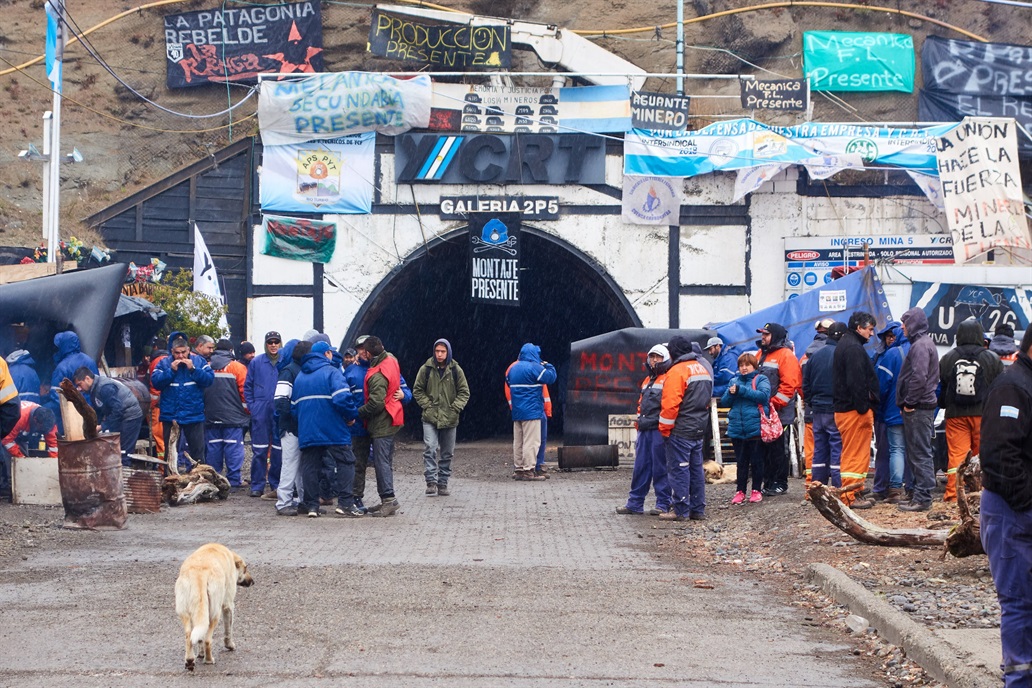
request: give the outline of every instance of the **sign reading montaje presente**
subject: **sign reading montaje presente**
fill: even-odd
[[[520,306],[520,213],[473,213],[468,218],[470,243],[471,289],[471,302],[513,306]]]

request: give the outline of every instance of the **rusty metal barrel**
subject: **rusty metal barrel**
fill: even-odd
[[[619,464],[619,449],[617,445],[573,446],[561,446],[558,451],[558,462],[560,470],[570,470],[580,468],[616,468]]]
[[[87,440],[59,441],[58,446],[59,481],[65,513],[64,527],[80,529],[122,529],[126,527],[127,512],[121,476],[121,464],[119,434],[111,434]]]

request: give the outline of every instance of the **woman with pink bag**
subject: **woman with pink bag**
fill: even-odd
[[[769,400],[771,392],[770,383],[766,376],[757,372],[757,359],[752,353],[743,353],[738,359],[739,374],[733,377],[720,401],[720,406],[729,408],[727,434],[731,438],[737,463],[737,491],[730,504],[739,505],[746,501],[746,490],[751,470],[753,488],[747,501],[754,503],[762,501],[761,489],[764,473],[763,459],[764,449],[761,439],[761,407],[764,413],[770,414]]]

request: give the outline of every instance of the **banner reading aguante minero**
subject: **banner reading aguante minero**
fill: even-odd
[[[471,302],[515,306],[520,306],[519,282],[520,246],[520,229],[521,215],[517,213],[471,213],[468,220],[470,238]]]
[[[476,25],[469,23],[437,23],[400,13],[384,12],[374,7],[370,26],[368,50],[375,55],[386,58],[459,69],[478,67],[487,68],[509,68],[511,64],[510,28],[507,24]]]
[[[262,218],[265,237],[265,242],[261,250],[262,254],[277,257],[309,262],[327,263],[331,260],[335,250],[336,224],[332,222],[267,215]]]
[[[259,73],[323,72],[321,15],[319,2],[310,0],[291,4],[226,7],[164,16],[164,24],[166,47],[168,88],[192,87],[213,83],[240,82],[254,83]]]

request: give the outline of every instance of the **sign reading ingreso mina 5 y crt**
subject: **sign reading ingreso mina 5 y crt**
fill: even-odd
[[[164,17],[167,64],[167,87],[174,88],[200,86],[210,83],[243,82],[254,83],[259,73],[307,73],[323,71],[321,14],[319,1],[312,0],[280,5],[243,5],[169,15]]]
[[[912,93],[914,88],[915,58],[913,39],[907,34],[808,31],[803,34],[804,73],[810,80],[812,90],[849,92],[896,91]]]
[[[509,68],[511,64],[511,46],[509,25],[503,24],[477,25],[470,23],[436,23],[425,21],[403,14],[386,12],[373,8],[368,48],[371,53],[381,57],[455,69],[482,68]]]

